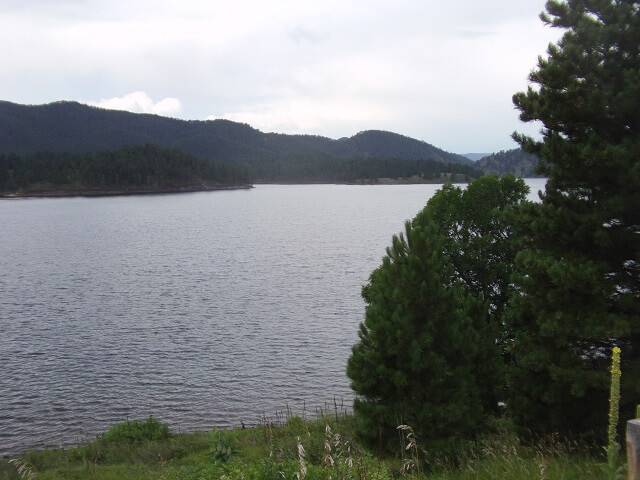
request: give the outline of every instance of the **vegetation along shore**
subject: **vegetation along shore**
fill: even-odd
[[[429,456],[419,441],[414,443],[410,426],[398,428],[394,455],[380,456],[365,447],[358,439],[354,416],[330,413],[315,420],[307,420],[293,416],[278,424],[267,421],[255,428],[175,434],[165,425],[152,418],[116,425],[92,442],[70,448],[28,452],[17,457],[1,459],[0,464],[0,478],[8,480],[32,479],[45,480],[70,479],[138,480],[153,479],[177,480],[226,479],[264,480],[281,479],[366,479],[389,480],[402,478],[448,480],[530,479],[535,478],[574,480],[597,478],[601,471],[597,457],[589,445],[577,443],[551,436],[539,438],[526,444],[520,441],[508,420],[494,421],[490,430],[474,442],[460,441],[457,449],[448,455]]]
[[[116,190],[112,190],[96,188],[94,189],[81,188],[55,189],[49,184],[42,184],[38,186],[41,190],[34,189],[30,190],[29,189],[17,191],[0,195],[0,198],[10,199],[15,198],[76,197],[76,196],[85,197],[115,196],[138,195],[166,194],[196,192],[225,190],[246,189],[250,189],[254,186],[250,184],[244,185],[196,185],[180,187],[166,188],[138,189]]]
[[[79,154],[44,152],[22,155],[0,155],[0,195],[6,197],[26,197],[130,195],[135,194],[205,191],[235,188],[250,188],[251,182],[246,169],[224,165],[209,160],[205,160],[177,150],[163,149],[150,145],[135,147],[124,147],[118,150]]]

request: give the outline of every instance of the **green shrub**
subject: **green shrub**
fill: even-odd
[[[151,416],[143,421],[130,421],[112,426],[109,430],[99,437],[102,442],[107,443],[137,443],[148,440],[161,440],[168,439],[171,435],[168,425],[161,423]]]
[[[228,462],[235,455],[240,452],[234,447],[232,435],[226,431],[216,430],[214,432],[212,457],[214,461],[218,461],[224,463]]]

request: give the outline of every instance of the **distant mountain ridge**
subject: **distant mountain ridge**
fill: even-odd
[[[484,157],[476,162],[474,166],[480,169],[486,174],[492,174],[503,175],[510,173],[523,178],[530,177],[534,177],[538,176],[535,171],[538,159],[535,155],[527,153],[520,149],[511,149],[513,150],[501,151]]]
[[[466,153],[461,155],[463,156],[474,162],[479,160],[489,155],[492,155],[489,153]]]
[[[66,101],[30,106],[0,101],[0,153],[23,154],[44,151],[83,153],[117,149],[125,146],[153,144],[163,148],[177,149],[203,158],[238,166],[244,166],[255,172],[263,171],[276,162],[314,159],[319,162],[329,158],[348,159],[357,158],[417,160],[426,159],[453,164],[472,165],[471,161],[463,156],[447,152],[425,142],[390,132],[375,130],[361,132],[351,137],[336,140],[319,136],[264,133],[247,125],[226,120],[201,121],[195,120],[181,120],[154,115],[104,109]]]

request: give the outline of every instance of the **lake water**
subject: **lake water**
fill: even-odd
[[[393,234],[402,230],[404,221],[416,215],[439,185],[354,186],[340,185],[262,185],[250,190],[117,197],[2,200],[0,208],[0,457],[35,447],[64,445],[90,439],[117,422],[154,416],[178,431],[256,424],[288,407],[295,413],[313,414],[317,408],[333,407],[334,398],[347,408],[353,398],[344,369],[365,310],[359,291],[373,269],[379,265]],[[527,180],[534,191],[543,188],[544,180]]]

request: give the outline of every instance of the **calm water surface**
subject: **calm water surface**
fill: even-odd
[[[178,431],[254,424],[288,406],[295,412],[312,412],[337,398],[348,406],[352,397],[344,369],[365,310],[359,291],[381,259],[392,235],[402,230],[404,220],[413,218],[439,186],[427,185],[369,186],[317,185],[293,186],[264,185],[248,190],[123,197],[0,200],[0,456],[14,454],[28,448],[73,443],[91,438],[116,422],[153,415]],[[533,191],[542,188],[543,181],[532,180]]]

